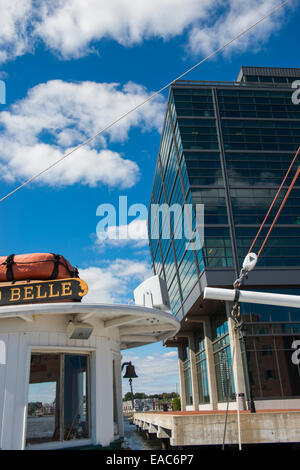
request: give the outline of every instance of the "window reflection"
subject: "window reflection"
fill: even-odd
[[[28,408],[27,429],[26,442],[32,444],[59,440],[60,406],[60,399],[59,395],[60,383],[60,355],[56,354],[34,354],[31,356],[30,377]]]
[[[88,357],[84,355],[66,354],[52,354],[34,353],[31,357],[26,438],[26,444],[36,444],[54,441],[60,441],[85,438],[89,437],[88,408]]]
[[[292,360],[293,349],[291,347],[295,337],[291,336],[271,336],[257,337],[247,338],[247,353],[250,378],[252,384],[253,394],[255,398],[267,398],[296,397],[300,397],[300,372],[299,365],[293,363]]]
[[[186,403],[187,405],[191,405],[193,404],[192,387],[191,377],[190,362],[188,358],[183,364],[184,372],[185,391],[186,395]],[[185,349],[188,351],[188,348]]]

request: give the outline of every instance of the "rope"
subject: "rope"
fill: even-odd
[[[236,345],[238,338],[239,325],[237,319],[238,318],[233,318],[234,323],[233,332],[234,339],[232,351],[232,359],[229,378],[228,385],[227,401],[225,419],[223,435],[222,450],[226,449],[225,448],[225,443],[227,427],[229,407],[230,396],[232,379],[233,371],[234,360],[235,360]],[[237,414],[237,420],[238,440],[239,450],[242,450],[241,433],[240,417],[239,400],[239,395],[237,389],[236,392]]]
[[[235,291],[235,295],[231,315],[235,323],[233,332],[234,336],[233,355],[234,356],[239,326],[238,319],[240,317],[239,294],[239,289],[242,284],[245,277],[247,277],[247,269],[242,268],[239,276],[233,284]],[[297,170],[277,212],[265,238],[257,254],[258,259],[266,243],[277,220],[289,196],[300,173],[300,166],[298,166]],[[300,152],[300,147],[299,147],[293,159],[275,196],[266,215],[248,252],[248,254],[251,252],[266,221],[276,200],[279,195],[286,180]],[[237,400],[238,425],[239,445],[239,449],[241,449],[241,434],[240,421],[239,404]],[[227,405],[222,448],[224,450],[227,421],[229,402],[229,393],[228,396]],[[232,365],[229,386],[231,386],[231,379],[233,364],[233,357],[232,360]]]
[[[233,329],[233,336],[234,338],[232,350],[232,360],[229,379],[228,387],[227,402],[223,436],[222,451],[225,447],[225,442],[227,426],[229,406],[231,385],[232,380],[233,368],[235,357],[235,353],[237,346],[238,337],[238,333],[240,325],[239,321],[240,317],[239,292],[239,288],[242,284],[245,276],[247,275],[247,271],[242,269],[239,277],[233,284],[235,291],[235,295],[231,312],[230,316],[234,322]],[[239,395],[237,387],[238,384],[235,384],[236,393],[237,415],[238,440],[239,450],[242,450],[241,435],[240,415],[239,402]]]
[[[300,166],[299,166],[286,194],[274,219],[265,238],[259,251],[257,255],[257,257],[259,257],[265,245],[274,226],[281,212],[290,193],[299,175],[300,171]]]
[[[286,173],[284,178],[273,200],[265,217],[258,231],[250,248],[248,252],[248,254],[251,252],[262,229],[273,207],[274,203],[275,203],[280,192],[286,180],[287,176],[288,176],[293,165],[298,156],[300,151],[300,147],[299,147],[293,159],[287,172]]]
[[[91,142],[97,137],[109,129],[114,125],[144,105],[166,89],[206,61],[216,55],[242,36],[246,34],[255,27],[291,1],[292,0],[286,0],[278,6],[268,11],[263,17],[230,40],[193,66],[184,72],[176,78],[155,92],[145,100],[125,113],[92,136],[77,146],[47,167],[30,178],[0,199],[0,203],[33,181],[61,162],[77,150]]]

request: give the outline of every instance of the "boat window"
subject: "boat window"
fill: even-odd
[[[72,354],[32,353],[31,358],[27,420],[26,441],[27,445],[37,444],[56,441],[65,441],[88,438],[89,434],[88,391],[88,356]]]

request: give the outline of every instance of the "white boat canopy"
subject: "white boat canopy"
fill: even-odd
[[[180,326],[179,322],[169,313],[157,309],[140,306],[116,304],[84,303],[75,302],[65,303],[51,303],[5,306],[0,307],[0,319],[19,318],[23,321],[28,322],[33,322],[38,316],[69,315],[73,321],[85,323],[101,327],[105,329],[118,328],[120,336],[120,345],[121,349],[126,349],[144,345],[164,340],[171,336],[175,335]]]

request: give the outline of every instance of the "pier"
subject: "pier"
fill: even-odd
[[[223,440],[226,412],[220,410],[218,411],[190,411],[134,413],[134,424],[141,430],[147,431],[147,433],[156,435],[156,437],[168,441],[171,446],[195,446],[222,445]],[[300,430],[300,410],[260,410],[256,413],[251,413],[248,411],[241,411],[241,432],[243,444],[260,444],[293,443],[298,442]],[[230,410],[228,413],[226,431],[226,444],[238,444],[237,415],[236,411]]]

